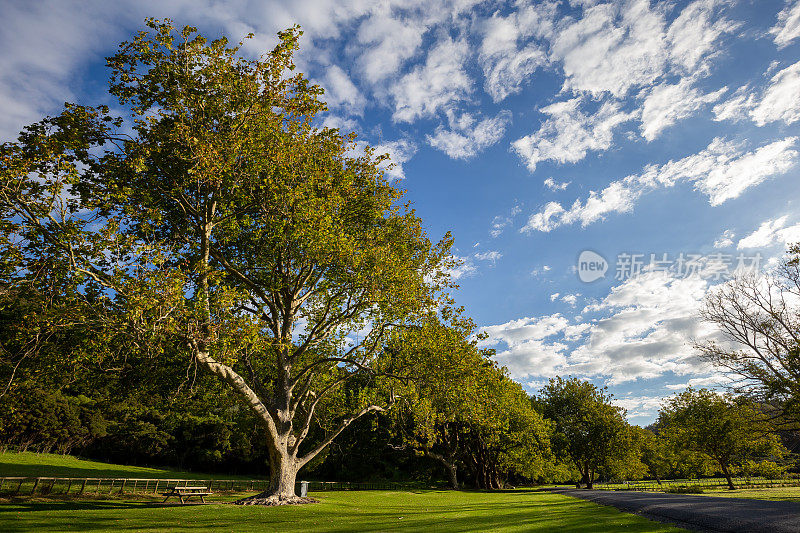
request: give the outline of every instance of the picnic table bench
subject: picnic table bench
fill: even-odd
[[[174,486],[169,491],[161,494],[166,496],[164,503],[171,497],[177,496],[182,504],[185,503],[184,499],[188,500],[191,496],[199,496],[202,503],[205,503],[204,496],[214,494],[205,486]]]

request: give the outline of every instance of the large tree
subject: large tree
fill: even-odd
[[[637,460],[635,447],[631,443],[632,436],[623,409],[612,404],[612,397],[605,390],[577,378],[552,378],[542,390],[536,402],[545,417],[554,423],[554,433],[551,440],[555,451],[569,458],[575,465],[581,475],[581,483],[591,489],[597,473],[601,471],[611,472],[615,465]]]
[[[679,448],[703,454],[715,462],[725,477],[731,490],[735,489],[732,477],[733,469],[752,458],[770,458],[781,457],[785,452],[768,417],[745,398],[719,394],[705,389],[696,390],[689,389],[669,399],[660,411],[657,424],[662,434]]]
[[[246,502],[271,504],[295,502],[295,474],[356,419],[385,407],[387,399],[366,395],[333,404],[350,409],[325,426],[329,430],[314,443],[306,442],[317,411],[334,412],[324,405],[346,381],[376,372],[376,360],[387,333],[435,310],[447,281],[449,235],[434,246],[425,235],[420,221],[382,174],[382,157],[367,148],[361,156],[353,155],[353,136],[315,127],[316,116],[325,110],[321,89],[294,71],[293,57],[301,33],[296,28],[280,33],[278,46],[260,60],[247,60],[223,38],[210,43],[189,26],[177,32],[170,21],[148,20],[148,27],[107,60],[112,71],[109,92],[120,101],[118,111],[69,105],[63,114],[28,127],[17,143],[5,143],[0,150],[0,207],[14,232],[69,264],[87,290],[92,288],[126,319],[119,325],[150,344],[177,342],[195,363],[232,387],[261,423],[270,459],[270,489]]]
[[[800,420],[800,245],[793,245],[789,254],[775,271],[762,275],[751,273],[742,275],[710,292],[702,309],[702,318],[719,329],[724,341],[708,341],[695,345],[701,356],[731,376],[735,391],[754,395],[758,400],[778,406],[788,421],[796,425]]]

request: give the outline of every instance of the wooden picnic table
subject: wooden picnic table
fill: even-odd
[[[205,486],[197,486],[193,487],[189,486],[176,486],[170,488],[169,492],[161,493],[166,496],[164,503],[171,497],[177,496],[182,504],[192,496],[199,496],[202,503],[205,503],[204,496],[214,494]]]

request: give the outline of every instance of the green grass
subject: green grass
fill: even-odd
[[[708,496],[758,499],[778,501],[789,501],[800,502],[800,487],[779,487],[777,488],[758,488],[730,490],[706,490],[704,494]]]
[[[0,505],[0,528],[4,531],[190,531],[304,531],[327,532],[376,531],[424,531],[451,532],[473,531],[580,532],[632,532],[663,533],[685,531],[606,507],[557,494],[524,490],[500,492],[415,491],[389,492],[335,492],[311,494],[322,500],[319,504],[278,507],[245,507],[215,504],[193,506],[165,505],[151,502],[93,501],[18,502]]]
[[[240,479],[242,476],[215,475],[180,471],[176,470],[120,465],[80,459],[69,455],[6,452],[0,455],[0,477],[66,477],[151,478],[196,479]]]

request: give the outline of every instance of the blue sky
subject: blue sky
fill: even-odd
[[[11,1],[0,3],[0,137],[10,141],[22,126],[59,109],[62,102],[106,103],[104,58],[141,26],[145,16],[165,17],[235,41],[253,31],[244,53],[252,57],[272,48],[276,32],[298,22],[304,30],[299,68],[326,88],[331,109],[324,124],[359,132],[359,139],[389,153],[397,165],[387,172],[405,189],[434,239],[451,229],[463,265],[455,273],[461,286],[455,297],[491,336],[484,344],[496,348],[499,360],[532,392],[550,376],[570,374],[608,385],[635,423],[651,422],[662,398],[688,385],[715,386],[726,381],[694,356],[689,342],[715,337],[715,331],[695,318],[703,296],[737,267],[760,254],[760,267],[772,266],[789,242],[800,241],[800,153],[800,0],[615,1],[583,0],[536,2],[311,0],[127,2]],[[607,262],[605,277],[584,283],[576,271],[578,255],[588,249]],[[619,254],[641,254],[642,272],[620,279],[615,277]],[[691,258],[700,269],[690,277],[677,258]],[[662,269],[649,267],[651,254],[667,261]]]

